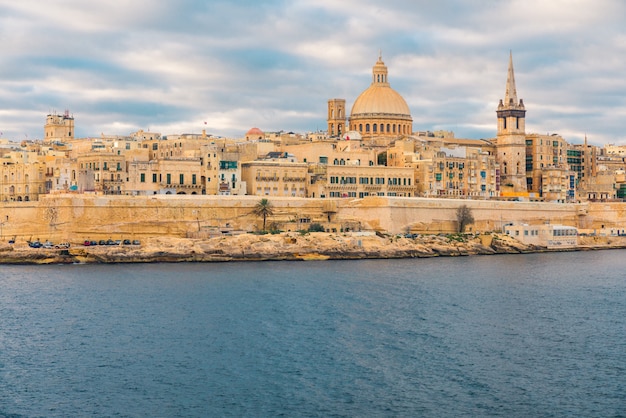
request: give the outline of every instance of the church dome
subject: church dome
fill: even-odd
[[[245,135],[246,140],[248,140],[263,139],[264,135],[264,132],[258,128],[256,127],[252,127]]]
[[[379,85],[373,84],[360,94],[354,103],[351,112],[351,116],[359,116],[385,114],[391,115],[406,116],[410,117],[410,111],[406,102],[402,96],[388,85]]]
[[[358,96],[354,103],[350,114],[349,123],[350,129],[360,132],[365,137],[373,137],[382,136],[389,137],[403,135],[408,135],[412,133],[412,119],[408,105],[402,96],[390,87],[387,77],[387,68],[380,56],[373,68],[371,85]]]

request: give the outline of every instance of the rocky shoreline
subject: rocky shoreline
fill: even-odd
[[[116,263],[198,262],[260,261],[271,260],[332,260],[448,257],[478,255],[513,254],[544,252],[592,250],[626,248],[626,237],[580,237],[578,247],[558,250],[524,244],[506,235],[497,234],[460,236],[424,235],[413,238],[356,233],[289,233],[260,235],[246,234],[199,239],[160,237],[145,240],[140,246],[115,245],[111,246],[91,246],[73,245],[68,249],[53,249],[31,248],[24,244],[5,244],[0,247],[0,264],[69,264]]]

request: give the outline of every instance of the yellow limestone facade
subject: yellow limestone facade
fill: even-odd
[[[259,196],[207,196],[195,195],[113,196],[55,194],[43,196],[40,201],[0,203],[0,242],[14,236],[18,242],[37,239],[57,242],[68,241],[77,246],[85,240],[114,239],[142,239],[162,236],[187,237],[199,232],[225,228],[241,231],[261,230],[262,220],[253,214],[253,209],[259,200]],[[361,199],[307,199],[276,196],[270,199],[275,212],[267,221],[285,232],[302,229],[297,219],[305,219],[311,223],[320,223],[326,228],[358,230],[375,230],[390,233],[451,233],[456,231],[456,209],[463,204],[469,206],[475,219],[470,229],[474,232],[498,231],[510,223],[538,225],[548,222],[596,231],[625,230],[626,206],[622,203],[587,203],[583,204],[516,202],[390,197],[368,197]]]

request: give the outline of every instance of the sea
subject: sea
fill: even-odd
[[[599,251],[388,260],[17,266],[0,266],[0,417],[561,417],[626,417],[626,250]]]

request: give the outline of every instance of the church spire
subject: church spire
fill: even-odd
[[[514,105],[518,104],[517,94],[515,82],[514,71],[513,65],[512,52],[510,52],[508,72],[504,102],[505,106],[513,104]]]

